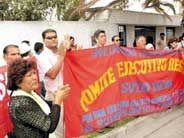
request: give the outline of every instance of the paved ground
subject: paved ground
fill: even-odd
[[[164,112],[158,113],[153,114],[142,117],[140,117],[137,119],[132,121],[126,125],[120,128],[117,128],[113,130],[108,133],[98,137],[99,138],[184,138],[184,104],[183,104],[176,106]]]

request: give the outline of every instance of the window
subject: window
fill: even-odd
[[[156,31],[155,27],[151,27],[150,25],[150,27],[144,26],[135,26],[135,38],[138,36],[142,35],[146,37],[146,39],[147,43],[151,43],[155,45],[155,41],[156,41],[155,37],[156,35]]]
[[[119,25],[118,27],[119,35],[121,43],[121,46],[126,46],[127,45],[126,40],[126,29],[125,25]]]

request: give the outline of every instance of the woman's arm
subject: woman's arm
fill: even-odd
[[[38,106],[39,105],[34,105],[30,106],[30,102],[29,104],[25,104],[16,108],[16,117],[17,119],[22,121],[23,124],[26,124],[38,129],[40,129],[42,131],[52,133],[55,129],[57,126],[59,120],[60,114],[60,106],[54,104],[51,108],[51,113],[48,115],[45,114]]]

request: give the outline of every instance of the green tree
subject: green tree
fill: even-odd
[[[67,19],[67,15],[78,5],[79,5],[80,0],[1,0],[0,3],[0,20],[16,20],[27,21],[32,20],[30,21],[41,20],[45,20],[47,15],[47,17],[52,16],[53,16],[54,11],[56,10],[57,19],[59,20],[63,19]],[[74,17],[70,18],[73,20],[77,20],[81,17]]]

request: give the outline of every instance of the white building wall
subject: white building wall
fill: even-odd
[[[159,14],[148,13],[140,12],[127,11],[117,10],[112,10],[110,16],[108,20],[111,23],[116,23],[121,24],[121,23],[130,25],[134,24],[135,25],[139,25],[156,26],[180,26],[182,18],[182,16],[170,16],[171,20],[169,20],[166,16]],[[103,17],[104,16],[100,17],[103,18]]]
[[[11,44],[19,44],[23,40],[29,40],[32,46],[33,46],[35,42],[42,42],[41,34],[44,29],[50,28],[55,29],[58,33],[59,41],[63,40],[65,34],[68,34],[74,36],[77,43],[86,49],[92,45],[91,37],[93,36],[94,31],[98,29],[102,29],[106,31],[107,39],[107,44],[111,43],[111,36],[118,34],[118,24],[126,26],[126,36],[127,46],[132,46],[135,38],[135,30],[134,25],[149,26],[156,26],[156,41],[157,41],[161,32],[166,32],[166,27],[169,26],[176,27],[175,33],[177,37],[181,35],[184,31],[184,28],[180,27],[181,18],[177,16],[172,16],[173,21],[172,22],[167,19],[161,15],[155,14],[141,13],[133,12],[129,12],[113,10],[111,14],[106,15],[104,19],[98,22],[94,21],[87,22],[83,21],[74,22],[70,21],[57,21],[53,22],[47,21],[19,22],[7,21],[1,21],[0,24],[1,41],[0,42],[0,57],[2,57],[2,51],[5,45]]]
[[[98,29],[104,29],[106,32],[107,38],[107,42],[111,44],[111,38],[113,35],[118,33],[118,25],[105,22],[75,22],[69,21],[63,22],[65,21],[59,22],[60,21],[54,22],[44,21],[36,21],[30,22],[32,21],[26,22],[20,22],[16,21],[16,22],[11,21],[7,21],[5,22],[0,22],[0,30],[1,36],[0,47],[1,45],[0,52],[0,57],[2,57],[2,51],[4,47],[5,46],[9,44],[17,44],[17,45],[23,40],[29,40],[32,46],[32,48],[36,41],[37,42],[42,42],[42,40],[41,33],[46,29],[51,28],[56,30],[58,34],[59,41],[63,40],[65,34],[73,35],[76,41],[76,42],[85,48],[91,47],[92,43],[91,38],[91,36],[93,36],[94,31]]]
[[[176,27],[175,30],[175,35],[176,37],[180,37],[182,34],[183,32],[184,34],[184,27]]]

